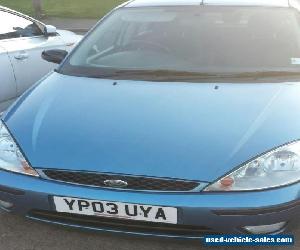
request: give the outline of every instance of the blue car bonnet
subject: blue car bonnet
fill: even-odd
[[[188,83],[132,81],[119,81],[115,85],[113,80],[76,77],[52,73],[49,77],[21,97],[16,104],[7,111],[3,119],[33,167],[91,171],[136,175],[163,177],[206,181],[211,182],[252,158],[275,147],[300,138],[300,117],[297,111],[300,106],[300,83],[226,83],[218,84],[218,89],[214,83]]]

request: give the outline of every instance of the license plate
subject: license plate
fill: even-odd
[[[152,222],[160,223],[177,224],[177,208],[136,204],[117,202],[94,200],[82,199],[66,197],[54,197],[54,202],[57,212],[69,213],[76,214],[92,216],[106,217],[132,220]]]

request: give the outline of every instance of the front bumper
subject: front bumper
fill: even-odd
[[[201,238],[203,234],[220,233],[226,233],[230,234],[245,233],[244,226],[250,226],[269,225],[281,222],[287,222],[287,227],[283,229],[290,231],[299,226],[300,219],[300,183],[290,186],[266,191],[254,192],[228,193],[166,193],[122,191],[115,191],[97,188],[79,186],[55,182],[32,177],[25,176],[4,171],[0,171],[0,200],[12,203],[14,206],[7,211],[25,216],[29,218],[52,223],[82,228],[141,235],[148,235],[169,237],[192,238]],[[66,217],[54,216],[46,216],[55,214],[55,207],[52,201],[53,196],[75,197],[96,200],[103,200],[138,204],[177,207],[179,212],[178,217],[178,228],[167,228],[171,230],[161,230],[161,228],[149,227],[147,231],[147,223],[143,223],[143,230],[138,230],[142,227],[133,227],[129,222],[128,227],[118,224],[110,227],[109,222],[101,226],[95,226],[95,222],[90,225],[86,222],[83,224],[75,220],[70,220]],[[181,228],[185,230],[179,233]],[[191,233],[187,230],[191,227]]]

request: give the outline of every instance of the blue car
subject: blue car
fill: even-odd
[[[300,3],[296,0],[132,0],[118,7],[102,19],[69,55],[63,50],[46,50],[42,56],[45,60],[60,64],[56,70],[45,77],[24,94],[2,115],[0,129],[0,207],[5,211],[21,215],[34,220],[78,228],[129,234],[185,238],[200,238],[204,235],[229,233],[274,234],[291,231],[300,225],[300,118],[298,110],[300,106]]]

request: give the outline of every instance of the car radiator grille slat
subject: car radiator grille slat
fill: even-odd
[[[121,180],[126,182],[129,184],[125,187],[122,187],[122,189],[134,190],[145,191],[151,191],[174,192],[189,192],[195,190],[200,184],[199,182],[193,181],[166,179],[153,178],[119,175],[103,174],[99,173],[79,172],[68,171],[54,170],[43,170],[45,177],[52,180],[74,184],[98,187],[109,188],[104,182],[107,180]]]

